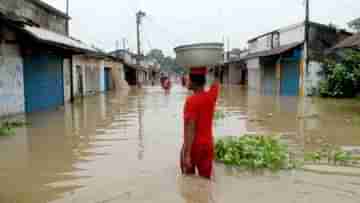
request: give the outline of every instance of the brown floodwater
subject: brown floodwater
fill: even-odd
[[[220,203],[235,202],[258,203],[262,202],[273,203],[308,203],[312,202],[343,203],[360,203],[360,177],[319,174],[301,171],[285,171],[274,174],[254,174],[242,172],[216,164],[215,179],[211,182],[195,177],[181,177],[178,168],[178,157],[182,139],[182,108],[187,91],[176,85],[167,96],[160,87],[148,87],[90,97],[55,111],[30,114],[25,117],[31,125],[17,130],[16,136],[0,137],[0,203],[112,203],[119,202],[194,203],[215,202]],[[339,100],[327,99],[263,96],[247,91],[240,86],[222,87],[218,108],[226,114],[225,119],[216,122],[214,132],[215,136],[238,136],[249,133],[283,134],[286,142],[299,154],[317,149],[323,144],[330,144],[346,148],[360,149],[360,102],[355,100]]]

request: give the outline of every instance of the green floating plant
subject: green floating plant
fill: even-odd
[[[298,163],[294,161],[290,160],[290,155],[288,151],[287,146],[281,144],[279,138],[271,136],[247,135],[241,137],[230,137],[222,138],[217,140],[215,146],[215,154],[216,160],[222,162],[227,165],[243,167],[249,169],[269,169],[274,170],[287,169],[297,167]]]
[[[305,162],[322,163],[327,162],[328,165],[342,165],[344,166],[349,165],[355,162],[359,161],[351,152],[343,150],[337,147],[332,146],[327,144],[327,145],[322,146],[322,147],[319,151],[315,152],[309,152],[305,154]]]
[[[0,136],[7,136],[14,135],[15,133],[15,129],[27,125],[25,122],[19,121],[5,121],[0,124]]]
[[[5,126],[1,126],[0,129],[0,136],[7,136],[15,134],[15,129],[10,127]]]
[[[224,112],[225,111],[220,110],[216,110],[218,111],[215,111],[214,116],[214,120],[216,121],[225,119],[226,115]]]

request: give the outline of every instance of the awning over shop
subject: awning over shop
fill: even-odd
[[[252,53],[249,54],[242,58],[231,62],[237,62],[252,58],[260,57],[273,56],[285,53],[286,52],[296,48],[304,44],[302,43],[304,42],[295,42],[297,43],[292,43],[287,45],[281,46],[277,48],[269,50]]]
[[[87,52],[98,52],[97,50],[90,46],[80,41],[67,36],[56,33],[49,30],[33,26],[25,25],[24,25],[23,29],[38,40],[47,43],[54,44],[62,46],[73,49],[76,49]]]
[[[135,64],[131,64],[124,62],[124,65],[128,67],[136,70],[139,71],[147,72],[147,69],[141,66]]]
[[[135,65],[124,62],[124,65],[129,68],[131,68],[137,70],[138,69],[137,65]]]
[[[137,66],[137,70],[139,71],[148,72],[148,69],[144,67],[140,66]]]

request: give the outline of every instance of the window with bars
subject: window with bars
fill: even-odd
[[[280,33],[276,32],[278,33],[274,33],[273,36],[273,46],[272,44],[273,48],[277,48],[280,47]]]

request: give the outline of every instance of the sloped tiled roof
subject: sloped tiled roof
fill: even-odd
[[[347,38],[336,45],[331,49],[351,48],[360,48],[360,33],[356,33],[358,34],[354,34],[354,35]]]

